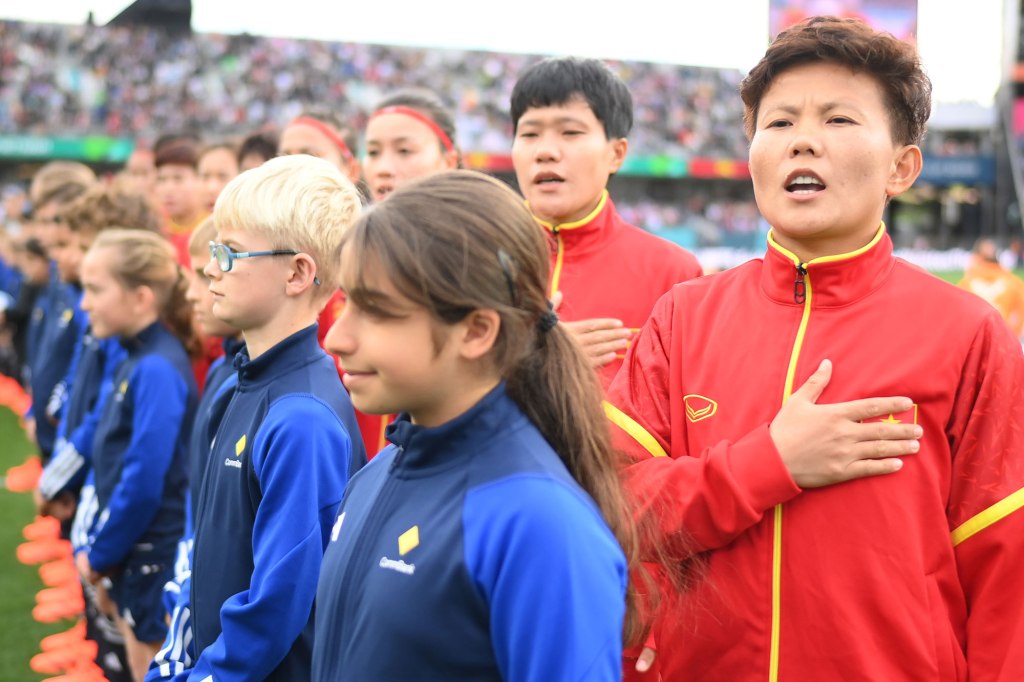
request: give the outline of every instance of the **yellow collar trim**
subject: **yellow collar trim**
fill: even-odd
[[[606,205],[609,195],[607,189],[604,189],[597,205],[593,211],[583,218],[576,221],[563,223],[556,225],[550,222],[545,221],[534,215],[535,220],[541,225],[552,232],[557,226],[558,231],[581,227],[591,222],[599,215]],[[529,208],[529,202],[526,202],[527,207]]]
[[[805,265],[834,262],[854,258],[868,251],[880,242],[886,231],[886,227],[883,221],[878,230],[870,241],[865,245],[851,252],[819,257],[806,262]],[[767,240],[770,247],[778,251],[791,260],[794,264],[799,265],[802,261],[796,255],[780,245],[775,241],[772,229],[768,232]]]

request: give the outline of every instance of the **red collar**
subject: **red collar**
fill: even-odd
[[[798,296],[798,280],[803,279],[806,295],[813,308],[838,307],[860,299],[879,288],[893,268],[895,262],[892,242],[882,224],[876,234],[868,244],[852,252],[820,257],[802,264],[797,256],[779,245],[769,231],[768,245],[761,276],[761,287],[770,298],[781,303],[803,305]],[[802,277],[800,268],[807,272]]]

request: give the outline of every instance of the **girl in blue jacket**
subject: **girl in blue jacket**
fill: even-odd
[[[451,171],[409,183],[372,209],[345,238],[341,259],[347,305],[327,337],[328,348],[339,356],[353,404],[367,413],[402,413],[386,432],[391,444],[350,481],[322,565],[317,596],[313,680],[616,680],[620,677],[628,576],[623,546],[631,556],[634,542],[604,419],[597,379],[575,342],[558,323],[545,294],[549,260],[544,238],[520,198],[498,181],[470,171]]]
[[[101,338],[117,337],[128,355],[115,372],[112,390],[95,431],[93,446],[93,478],[97,509],[85,549],[75,557],[84,579],[95,585],[103,581],[117,610],[133,677],[140,681],[167,631],[162,600],[162,586],[171,578],[177,543],[183,531],[185,491],[187,483],[185,451],[196,403],[196,390],[187,349],[197,349],[190,305],[185,299],[186,280],[177,263],[174,247],[159,235],[133,230],[114,229],[101,232],[82,263],[83,309],[88,313],[94,336]]]

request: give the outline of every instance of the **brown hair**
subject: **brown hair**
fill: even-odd
[[[454,170],[414,180],[368,212],[344,237],[343,248],[353,254],[354,270],[345,274],[349,300],[372,311],[377,308],[367,296],[367,264],[377,265],[402,296],[423,307],[441,324],[455,324],[477,308],[493,309],[501,316],[500,329],[489,359],[507,382],[507,391],[563,461],[571,475],[594,500],[621,545],[632,568],[638,567],[636,533],[619,475],[620,456],[612,446],[598,379],[577,343],[563,327],[541,328],[551,318],[548,298],[549,256],[545,238],[519,196],[501,182],[474,171]],[[640,634],[634,586],[630,585],[625,632],[630,642]]]
[[[771,44],[764,56],[741,83],[740,93],[744,103],[744,122],[747,138],[753,138],[760,102],[779,74],[792,67],[815,62],[833,63],[873,77],[882,89],[889,116],[892,139],[897,145],[920,144],[931,110],[931,81],[922,69],[918,53],[914,46],[899,40],[887,33],[879,32],[860,20],[829,17],[813,17],[780,33]]]
[[[143,286],[149,287],[156,297],[160,321],[164,324],[179,338],[192,358],[199,357],[202,351],[201,342],[193,326],[193,307],[185,298],[188,282],[177,261],[177,254],[173,246],[159,234],[147,231],[114,228],[100,232],[90,250],[107,248],[115,250],[118,257],[111,259],[112,275],[125,287],[134,289]]]
[[[97,232],[113,227],[144,230],[152,232],[160,232],[160,216],[145,198],[139,194],[112,187],[94,186],[63,210],[62,217],[72,232]]]
[[[189,138],[176,139],[158,147],[155,153],[154,165],[158,169],[166,165],[173,165],[186,166],[196,170],[198,162],[198,145]]]
[[[97,182],[95,174],[89,167],[77,162],[63,161],[54,161],[43,165],[34,175],[30,186],[29,197],[34,209],[53,202],[60,204],[69,202],[79,196],[87,189]]]
[[[194,229],[188,241],[188,250],[191,255],[202,255],[209,252],[208,247],[209,242],[215,240],[216,236],[216,223],[212,215],[200,222]]]

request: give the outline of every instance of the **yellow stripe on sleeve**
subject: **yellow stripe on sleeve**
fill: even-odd
[[[606,400],[602,404],[606,415],[609,420],[624,431],[643,447],[654,457],[668,457],[667,453],[657,440],[638,423]]]
[[[971,518],[952,531],[951,536],[952,542],[955,547],[969,538],[1016,511],[1024,506],[1024,487],[1015,492]]]

